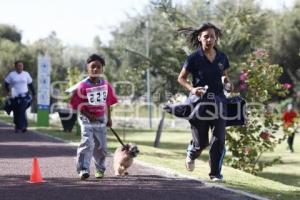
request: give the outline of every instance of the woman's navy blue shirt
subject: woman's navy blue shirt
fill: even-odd
[[[213,93],[217,95],[221,95],[223,94],[223,90],[222,77],[224,73],[224,69],[225,70],[229,68],[229,62],[227,56],[223,53],[219,51],[215,48],[216,52],[216,56],[213,62],[210,62],[206,56],[204,54],[202,48],[198,48],[198,49],[189,55],[186,60],[183,66],[192,76],[192,83],[193,87],[202,87],[208,84],[208,88],[207,92]]]

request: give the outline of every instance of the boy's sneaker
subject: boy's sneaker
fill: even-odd
[[[222,175],[219,175],[215,176],[210,176],[211,181],[215,182],[219,182],[223,181],[223,176]]]
[[[104,177],[104,172],[99,170],[96,170],[95,177],[98,179],[100,179]]]
[[[193,171],[195,168],[195,160],[192,160],[188,155],[186,158],[185,165],[187,170],[189,171]]]
[[[90,176],[88,171],[86,170],[82,170],[79,172],[79,176],[81,180],[87,180],[85,179],[89,178],[89,176]]]

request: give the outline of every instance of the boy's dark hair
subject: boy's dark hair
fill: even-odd
[[[89,56],[87,60],[87,64],[88,64],[93,61],[100,61],[103,67],[104,65],[105,67],[105,60],[103,56],[99,54],[93,54]]]
[[[187,38],[187,40],[189,44],[192,48],[197,48],[201,46],[201,42],[198,39],[198,35],[204,31],[210,28],[214,29],[215,32],[217,37],[218,38],[222,36],[222,31],[213,24],[208,22],[204,22],[200,27],[196,28],[190,27],[177,29],[180,34],[184,34]]]
[[[14,62],[14,66],[17,66],[17,64],[22,63],[24,62],[21,60],[17,60]]]

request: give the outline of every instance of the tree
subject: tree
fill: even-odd
[[[111,64],[116,66],[113,68],[118,70],[114,74],[115,77],[119,77],[123,80],[129,81],[135,85],[136,97],[142,96],[146,92],[145,85],[146,69],[150,67],[151,77],[151,94],[158,93],[163,97],[166,91],[174,93],[184,90],[180,87],[174,87],[177,83],[177,77],[188,51],[186,47],[184,39],[177,34],[177,30],[179,27],[195,25],[195,20],[191,20],[192,18],[184,13],[189,13],[184,8],[173,6],[171,1],[155,1],[148,8],[144,15],[133,17],[126,22],[120,25],[119,29],[113,32],[114,38],[108,48],[104,48],[110,59],[115,62]],[[147,40],[149,44],[149,57],[146,56],[146,44]],[[192,1],[199,5],[205,5],[204,2]],[[146,36],[146,31],[148,31],[148,39]],[[160,101],[165,101],[162,97]]]
[[[63,52],[65,47],[63,46],[62,41],[58,38],[57,37],[55,32],[51,32],[48,37],[35,41],[34,43],[28,46],[31,55],[33,55],[34,59],[32,63],[34,67],[34,72],[38,71],[37,70],[37,59],[38,55],[49,55],[51,58],[51,79],[52,81],[57,80],[64,80],[67,73],[66,71],[67,69],[63,64]]]
[[[31,65],[32,55],[28,52],[28,48],[24,45],[21,42],[21,34],[14,26],[6,25],[0,25],[0,74],[1,86],[2,84],[4,79],[8,72],[14,69],[14,62],[17,60],[22,60],[24,64],[24,69],[28,71],[31,71]],[[4,99],[4,95],[2,95],[3,90],[0,90],[0,97],[1,95]]]
[[[253,0],[222,0],[218,5],[217,3],[215,10],[216,20],[220,25],[224,35],[223,36],[220,41],[220,48],[227,54],[230,59],[231,68],[229,73],[233,80],[238,81],[238,74],[242,71],[240,63],[245,61],[249,55],[254,51],[259,48],[263,48],[265,43],[267,43],[266,39],[268,35],[267,28],[268,20],[267,22],[268,17],[267,13],[263,11],[257,6]]]
[[[8,41],[14,42],[21,43],[22,35],[20,31],[14,26],[4,24],[0,24],[0,38],[10,40]]]
[[[271,55],[271,60],[276,63],[284,67],[284,73],[281,79],[284,82],[288,82],[293,84],[293,93],[290,94],[295,94],[296,99],[299,107],[300,105],[300,96],[299,92],[300,86],[300,72],[299,68],[300,58],[300,45],[300,2],[299,0],[295,2],[294,7],[290,10],[286,10],[280,15],[276,15],[274,21],[270,25],[270,29],[273,33],[271,37],[270,49]]]
[[[177,83],[177,77],[183,62],[187,55],[192,51],[188,46],[184,38],[177,34],[178,28],[191,26],[196,27],[204,21],[211,20],[223,29],[224,37],[220,39],[219,47],[229,56],[231,64],[230,74],[233,80],[238,80],[238,75],[241,71],[240,62],[246,59],[248,54],[258,48],[263,47],[264,38],[266,38],[267,18],[266,12],[262,12],[258,6],[256,6],[253,0],[240,0],[240,4],[236,7],[236,3],[228,0],[223,0],[216,3],[213,1],[209,4],[205,1],[199,1],[193,0],[184,5],[177,6],[170,0],[155,0],[143,15],[130,18],[128,21],[120,25],[119,29],[113,32],[114,38],[107,49],[110,57],[118,66],[114,68],[118,71],[114,76],[124,77],[135,85],[137,97],[143,95],[145,91],[145,72],[147,68],[151,68],[151,76],[152,94],[158,92],[162,94],[166,90],[172,93],[183,92],[182,87],[174,87]],[[146,57],[146,20],[149,24],[148,29],[149,53],[149,57]]]

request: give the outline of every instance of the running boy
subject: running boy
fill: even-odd
[[[108,81],[104,80],[101,76],[105,62],[104,58],[101,55],[93,54],[87,58],[87,70],[89,78],[82,82],[80,84],[72,96],[70,103],[73,109],[77,109],[79,116],[78,118],[81,129],[81,141],[77,151],[76,168],[81,180],[87,179],[90,175],[90,163],[92,156],[94,161],[96,169],[95,178],[103,178],[106,167],[105,166],[105,157],[107,153],[107,141],[106,136],[107,130],[106,126],[112,126],[112,123],[110,111],[110,106],[117,103],[117,98],[112,87]]]

